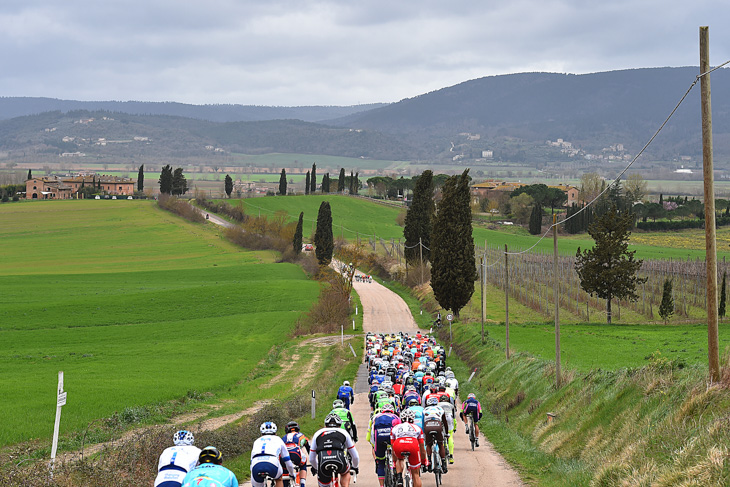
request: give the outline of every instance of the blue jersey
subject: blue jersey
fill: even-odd
[[[424,426],[424,408],[420,406],[410,406],[412,407],[408,407],[408,409],[413,410],[416,416],[414,422],[412,423],[418,426],[423,430]]]
[[[350,399],[354,397],[354,395],[352,387],[342,385],[344,386],[340,386],[337,395],[338,398],[342,399],[346,398],[350,398]]]
[[[238,487],[239,485],[235,475],[228,469],[222,466],[211,463],[204,463],[189,472],[183,480],[182,487],[196,487],[200,485],[207,487]]]

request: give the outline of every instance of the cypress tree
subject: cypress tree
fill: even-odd
[[[163,167],[161,171],[160,177],[158,181],[160,188],[160,193],[165,194],[171,194],[172,190],[173,182],[173,172],[172,167],[168,164]],[[96,180],[94,175],[94,185],[96,185]]]
[[[442,190],[442,199],[438,206],[431,242],[431,284],[436,299],[442,308],[452,310],[457,319],[461,309],[468,303],[474,291],[475,282],[477,278],[470,206],[471,198],[469,183],[468,168],[461,175],[447,178]]]
[[[541,233],[542,219],[542,209],[540,204],[534,204],[530,217],[528,229],[530,234],[537,235]]]
[[[406,260],[414,264],[420,257],[419,238],[423,245],[423,256],[424,262],[428,262],[430,258],[431,238],[435,213],[435,204],[433,198],[434,187],[433,182],[433,174],[431,170],[426,170],[416,178],[412,202],[406,213],[404,228],[405,247],[404,251]]]
[[[300,212],[299,218],[293,239],[293,249],[295,254],[298,255],[300,254],[302,249],[303,233],[303,212]]]
[[[139,168],[138,172],[137,185],[137,190],[141,192],[144,190],[144,164],[142,164]]]
[[[345,188],[346,183],[345,180],[346,179],[345,172],[344,168],[341,168],[339,175],[337,191],[339,193],[343,193]]]
[[[720,300],[719,304],[718,313],[720,317],[724,317],[726,313],[726,270],[723,275],[720,293]]]
[[[666,278],[663,287],[663,291],[662,300],[660,304],[659,311],[659,316],[664,320],[665,326],[674,313],[674,303],[672,293],[672,281]]]
[[[310,171],[307,171],[305,179],[305,195],[311,194],[310,193]]]
[[[233,188],[233,181],[230,175],[226,175],[224,182],[224,190],[228,198],[230,198]]]
[[[660,193],[659,202],[660,205],[663,205],[663,195],[664,194]]]
[[[188,189],[187,181],[183,173],[184,169],[180,167],[174,170],[172,178],[172,194],[178,196],[186,193]]]
[[[329,202],[323,201],[319,208],[314,239],[315,249],[315,254],[320,265],[327,266],[331,261],[334,248],[334,242],[333,238],[331,210]]]
[[[329,173],[325,173],[322,180],[322,194],[326,194],[330,192],[330,180]]]
[[[287,194],[287,185],[286,172],[284,168],[282,168],[279,183],[279,194],[283,196]]]
[[[316,192],[316,163],[313,163],[311,172],[310,181],[310,193],[313,194]]]
[[[354,188],[354,174],[352,170],[350,175],[349,182],[349,194],[353,194],[355,193]]]
[[[32,179],[32,174],[31,169],[28,170],[27,179]]]
[[[359,172],[356,172],[355,175],[353,186],[354,195],[359,193]],[[730,203],[728,207],[729,209],[730,207]]]

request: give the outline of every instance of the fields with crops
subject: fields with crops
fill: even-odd
[[[0,446],[34,438],[51,438],[57,373],[63,369],[68,400],[63,412],[62,432],[83,430],[93,419],[109,417],[116,411],[230,388],[255,367],[292,328],[297,318],[316,298],[320,288],[296,265],[275,263],[271,252],[247,252],[224,241],[212,225],[191,224],[163,211],[150,201],[55,201],[0,205],[0,238],[4,242],[0,262],[0,380],[2,419],[0,426]]]

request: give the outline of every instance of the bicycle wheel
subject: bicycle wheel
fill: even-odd
[[[437,445],[434,445],[432,452],[432,466],[433,472],[435,476],[436,486],[439,487],[441,484],[441,473],[442,469],[441,464],[441,460]]]
[[[385,487],[395,487],[396,483],[391,450],[389,448],[386,450],[385,467],[385,476],[384,483]]]
[[[475,448],[476,438],[474,422],[473,417],[469,416],[469,436],[471,444],[471,446],[472,452]]]

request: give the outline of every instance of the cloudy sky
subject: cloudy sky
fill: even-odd
[[[711,62],[714,66],[730,59],[730,2],[726,0],[417,0],[205,0],[1,0],[0,5],[0,96],[43,96],[63,99],[169,101],[198,104],[219,103],[262,105],[343,105],[396,101],[479,77],[529,71],[583,73],[642,67],[698,65],[698,26],[710,25]]]

